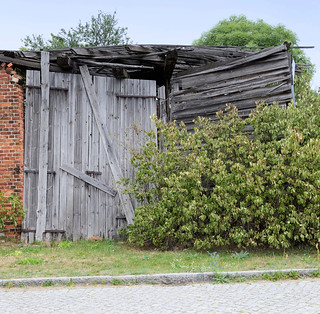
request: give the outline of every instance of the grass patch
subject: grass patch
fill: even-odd
[[[41,258],[27,257],[17,261],[16,263],[19,265],[37,265],[43,263],[43,260]]]
[[[132,274],[148,274],[182,272],[208,272],[281,269],[310,268],[320,269],[319,254],[315,248],[309,247],[287,250],[266,250],[261,249],[242,251],[235,249],[220,249],[215,252],[203,252],[192,250],[161,251],[157,250],[144,250],[131,246],[126,243],[107,240],[98,241],[88,240],[82,240],[75,242],[65,241],[61,242],[25,244],[7,239],[0,239],[0,279],[40,277],[61,276],[121,275]],[[217,278],[217,282],[222,282],[227,278]],[[273,281],[276,278],[264,278]],[[320,272],[314,274],[319,276]],[[294,277],[293,273],[290,278]]]
[[[53,285],[52,281],[48,280],[47,280],[40,286],[45,287],[49,287],[53,286]]]
[[[266,274],[262,275],[262,279],[273,281],[288,279],[293,279],[297,280],[297,279],[301,278],[301,274],[300,276],[296,271],[292,271],[288,273],[284,273],[280,271],[272,274]]]

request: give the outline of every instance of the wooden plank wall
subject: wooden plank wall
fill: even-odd
[[[256,107],[256,103],[263,100],[267,103],[279,102],[280,105],[290,102],[293,97],[292,92],[292,82],[291,57],[285,46],[279,46],[258,52],[254,55],[223,64],[212,64],[195,70],[182,72],[172,79],[172,95],[170,100],[171,110],[171,120],[184,121],[190,129],[193,125],[193,120],[200,116],[204,116],[214,119],[218,111],[225,108],[227,103],[237,106],[240,115],[246,116]]]
[[[119,199],[119,195],[113,196],[96,187],[109,187],[116,190],[116,185],[102,143],[83,83],[80,75],[57,73],[50,73],[50,95],[47,194],[46,223],[43,239],[49,241],[64,238],[74,240],[96,236],[110,238],[117,238],[119,229],[127,224]],[[113,78],[94,77],[94,87],[100,104],[102,115],[101,119],[105,122],[124,177],[132,178],[134,171],[130,163],[131,149],[138,149],[145,141],[144,132],[156,128],[149,117],[156,113],[156,85],[155,81],[131,80],[117,80]],[[37,189],[39,173],[39,166],[40,106],[41,100],[40,87],[40,74],[36,71],[27,71],[26,112],[25,169],[24,200],[24,206],[27,210],[27,215],[23,222],[23,230],[22,235],[27,242],[33,242],[37,225]],[[80,173],[94,178],[97,186],[91,185],[88,179],[82,181]],[[131,127],[133,122],[143,131],[135,133]],[[137,201],[132,200],[134,207]]]

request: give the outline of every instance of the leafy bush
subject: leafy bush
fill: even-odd
[[[15,226],[17,226],[17,222],[20,217],[23,218],[25,213],[23,209],[22,204],[17,195],[13,195],[13,194],[8,197],[5,197],[4,193],[0,191],[0,231],[4,230],[7,222],[11,223]]]
[[[225,113],[219,112],[215,124],[205,118],[198,117],[194,131],[189,133],[183,123],[178,126],[174,123],[164,124],[154,117],[159,134],[164,140],[164,149],[159,150],[154,140],[156,135],[150,132],[150,140],[142,149],[141,153],[135,153],[131,162],[137,169],[135,179],[131,182],[125,181],[128,185],[127,192],[133,193],[141,205],[136,210],[134,225],[130,225],[126,231],[129,241],[142,246],[151,245],[165,249],[175,247],[194,247],[200,249],[208,249],[218,246],[235,245],[239,247],[258,246],[266,246],[278,248],[286,248],[300,243],[313,244],[320,242],[320,95],[312,93],[307,95],[309,103],[301,105],[301,99],[296,108],[292,103],[284,110],[276,104],[269,106],[261,104],[251,114],[249,118],[244,120],[238,117],[237,109],[228,107]],[[254,130],[249,133],[244,131],[250,126]]]

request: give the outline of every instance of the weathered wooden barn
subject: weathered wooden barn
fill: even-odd
[[[193,121],[199,115],[214,118],[216,113],[230,103],[237,106],[240,114],[246,116],[262,99],[267,103],[278,102],[285,105],[293,99],[293,70],[289,44],[285,43],[280,46],[256,50],[242,49],[235,47],[149,45],[134,45],[67,49],[46,52],[0,51],[0,62],[11,63],[26,72],[25,97],[24,200],[27,215],[22,224],[22,235],[26,241],[60,239],[64,237],[74,240],[94,236],[113,238],[118,236],[118,229],[133,221],[136,202],[131,196],[122,193],[123,188],[118,182],[121,177],[131,177],[135,174],[130,163],[131,149],[136,149],[145,143],[144,132],[155,128],[149,117],[155,114],[165,121],[173,120],[185,122],[188,127],[192,127]],[[131,127],[133,123],[142,131],[136,132]]]

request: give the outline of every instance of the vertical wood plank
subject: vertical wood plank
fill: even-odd
[[[48,159],[47,166],[48,170],[53,170],[54,152],[55,152],[54,141],[54,130],[53,126],[54,120],[54,112],[55,100],[57,97],[57,91],[53,91],[55,92],[50,92],[49,99],[49,107],[48,134]],[[47,175],[47,185],[46,208],[46,219],[45,230],[53,230],[52,224],[53,206],[53,197],[54,175],[51,173]],[[49,73],[49,86],[55,86],[55,77],[60,75],[54,75],[54,73]],[[44,236],[45,241],[50,242],[52,239],[52,233],[45,233]]]
[[[57,175],[58,167],[57,160],[59,160],[60,155],[59,151],[60,147],[59,143],[60,137],[58,132],[60,127],[59,124],[59,106],[61,102],[61,92],[57,92],[55,97],[51,97],[52,101],[50,107],[51,107],[52,125],[52,140],[53,144],[52,161],[52,170],[56,172],[56,174],[51,176],[53,181],[52,184],[53,189],[52,196],[51,219],[51,230],[58,230],[58,225],[57,212],[59,207],[57,201],[59,193],[59,185],[58,183],[59,179],[59,175]],[[59,86],[59,81],[63,81],[62,80],[61,74],[57,75],[52,74],[52,78],[51,83],[54,86]],[[55,238],[55,234],[51,234],[53,241]]]
[[[71,78],[73,94],[72,101],[68,107],[68,118],[67,141],[68,152],[67,155],[67,164],[75,167],[76,162],[75,158],[76,142],[75,132],[76,124],[76,109],[78,106],[79,100],[83,91],[80,79],[82,79],[78,76],[72,76]],[[66,230],[67,238],[74,241],[74,221],[75,205],[77,202],[75,195],[77,193],[75,190],[77,186],[77,181],[73,176],[68,174],[67,179],[67,188],[66,192],[67,196],[66,219]]]
[[[83,107],[81,120],[82,120],[81,126],[82,130],[82,172],[85,173],[85,171],[89,169],[89,158],[90,152],[89,145],[91,145],[90,141],[91,135],[91,121],[92,117],[90,105],[88,101],[87,96],[84,90],[82,88],[81,97],[81,106]],[[80,214],[81,236],[83,238],[88,238],[88,207],[90,203],[90,185],[83,182],[81,189],[81,205],[80,203],[81,210]],[[79,75],[79,85],[81,81],[81,77]]]
[[[112,78],[107,78],[107,96],[105,100],[105,104],[107,113],[107,124],[109,127],[109,131],[111,135],[111,144],[114,148],[115,139],[116,127],[118,120],[116,116],[117,100],[115,95],[118,91],[119,84],[119,80]],[[115,198],[107,196],[106,203],[106,210],[105,233],[106,237],[113,238],[115,227],[116,229],[116,216],[114,213],[118,211],[119,197],[117,194]],[[102,139],[100,138],[102,150],[101,152],[105,154],[105,176],[106,184],[115,187],[115,182],[113,178],[112,174],[107,157],[103,148]]]
[[[132,117],[130,123],[130,130],[129,134],[130,134],[127,152],[127,156],[128,162],[127,166],[128,168],[127,177],[131,179],[134,177],[134,168],[131,164],[132,151],[137,149],[140,145],[140,139],[142,136],[142,127],[143,121],[142,116],[142,112],[143,98],[133,98],[134,103],[129,104],[130,110],[129,115]],[[134,80],[134,87],[132,93],[134,95],[143,95],[143,81]],[[134,208],[138,207],[137,206],[137,202],[135,198],[132,199]],[[137,128],[137,129],[133,127],[134,124]]]
[[[32,100],[31,98],[33,108],[32,127],[30,136],[32,137],[31,146],[31,159],[30,161],[31,169],[39,169],[39,146],[40,130],[41,108],[41,89],[33,89],[32,94]],[[31,175],[31,186],[30,193],[31,205],[29,208],[29,230],[36,230],[37,219],[38,197],[38,183],[39,173]],[[32,79],[33,85],[39,86],[41,84],[40,71],[32,71],[33,73]],[[35,233],[30,231],[29,236],[29,242],[32,243],[35,239]]]
[[[45,229],[46,217],[47,181],[48,159],[48,148],[49,106],[50,85],[49,78],[49,56],[50,58],[49,52],[42,51],[41,54],[41,110],[40,133],[39,162],[39,172],[38,195],[37,222],[36,233],[36,241],[42,241]]]
[[[120,102],[117,104],[120,104],[119,123],[120,121],[119,129],[116,131],[119,135],[118,150],[117,154],[120,168],[124,177],[127,178],[128,176],[127,169],[128,171],[127,165],[126,154],[127,140],[126,131],[130,124],[129,119],[131,118],[128,114],[129,106],[133,105],[135,104],[131,101],[135,99],[124,98],[120,98]],[[132,94],[132,88],[134,81],[132,80],[128,80],[122,79],[120,84],[121,88],[120,90],[120,94],[125,95]],[[125,210],[122,205],[117,213],[117,216],[125,215]],[[117,231],[117,225],[115,230]]]
[[[148,120],[149,122],[149,124],[146,130],[150,130],[151,128],[157,135],[157,129],[155,123],[150,119],[152,116],[157,114],[157,105],[155,100],[153,99],[149,99],[150,106],[151,110],[150,115]],[[156,89],[157,91],[156,81],[148,81],[149,85],[149,94],[155,96],[156,96]],[[165,122],[167,121],[162,121]]]
[[[81,121],[83,114],[83,110],[85,106],[82,100],[82,96],[84,92],[81,86],[81,93],[78,92],[78,96],[76,102],[74,106],[73,119],[73,129],[74,135],[73,140],[74,150],[74,168],[80,171],[82,170],[82,134]],[[74,178],[73,193],[73,222],[72,229],[73,227],[72,238],[74,241],[80,239],[80,234],[81,216],[80,218],[81,210],[81,192],[84,186],[84,182],[78,178]],[[77,85],[81,82],[79,81]]]
[[[127,103],[128,99],[127,98],[124,98],[120,99],[120,109],[119,118],[120,126],[117,133],[119,134],[118,151],[116,155],[118,159],[120,170],[121,168],[122,174],[125,178],[126,176],[125,159],[125,130],[127,125],[126,124]],[[121,89],[120,94],[127,94],[128,92],[128,88],[130,88],[130,80],[127,85],[125,80],[121,80]]]
[[[94,193],[96,198],[95,215],[94,219],[95,223],[94,235],[101,237],[104,237],[105,233],[104,230],[106,206],[105,205],[106,194],[96,189],[95,189]],[[108,98],[106,86],[106,77],[95,77],[95,89],[101,108],[101,119],[105,124],[107,120],[106,115],[107,117],[106,104],[105,99]],[[103,173],[104,168],[102,163],[105,163],[105,153],[102,144],[100,135],[97,129],[95,133],[95,137],[96,156],[94,162],[94,166],[93,170]],[[102,175],[97,175],[96,177],[99,181],[104,182],[105,180]]]
[[[86,186],[87,196],[87,206],[86,210],[87,218],[87,237],[90,238],[94,235],[94,197],[94,189],[92,186],[88,185]],[[93,167],[92,162],[94,142],[95,122],[93,115],[92,113],[90,116],[89,126],[88,139],[88,155],[87,170],[92,170],[91,168]],[[86,104],[86,106],[90,107],[88,110],[92,111],[86,94],[84,91],[84,97]]]
[[[160,118],[162,122],[166,123],[168,119],[168,117],[166,109],[167,104],[165,103],[167,102],[166,97],[165,90],[165,86],[161,86],[163,87],[158,88],[158,98],[159,114],[159,118]]]
[[[121,113],[121,98],[115,96],[118,94],[121,94],[122,86],[122,80],[118,79],[113,79],[114,85],[112,98],[113,100],[112,112],[113,118],[113,128],[111,133],[112,135],[111,142],[116,154],[119,154],[119,143],[120,137],[119,135],[121,131],[120,117]],[[121,200],[118,194],[114,200],[109,200],[109,213],[107,223],[109,224],[108,229],[109,227],[109,238],[115,238],[117,235],[117,221],[116,217],[121,213]],[[114,187],[116,186],[116,182],[112,174],[110,167],[110,162],[109,165],[109,173],[111,174],[109,179],[111,180]]]
[[[31,169],[31,164],[32,158],[31,154],[32,150],[32,142],[33,138],[32,133],[33,111],[33,105],[32,98],[33,96],[32,89],[26,87],[25,98],[26,96],[25,109],[25,138],[24,163],[25,169]],[[32,186],[32,173],[24,173],[24,182],[23,203],[23,207],[27,209],[26,215],[22,223],[22,228],[31,230],[29,226],[30,220],[30,214],[32,210],[31,190]],[[26,73],[26,84],[29,85],[33,84],[33,71],[28,70]],[[24,242],[29,242],[29,233],[22,232],[21,236]]]
[[[73,105],[73,99],[74,93],[72,81],[67,82],[69,89],[68,95],[64,97],[64,101],[60,104],[60,125],[59,132],[60,142],[59,151],[55,153],[60,154],[57,172],[59,179],[59,191],[60,189],[59,198],[59,203],[58,220],[59,228],[66,231],[65,235],[68,239],[69,234],[67,231],[67,195],[69,191],[68,178],[68,174],[65,172],[60,170],[60,165],[68,160],[69,147],[68,146],[68,134],[69,122],[68,117],[69,107]]]

